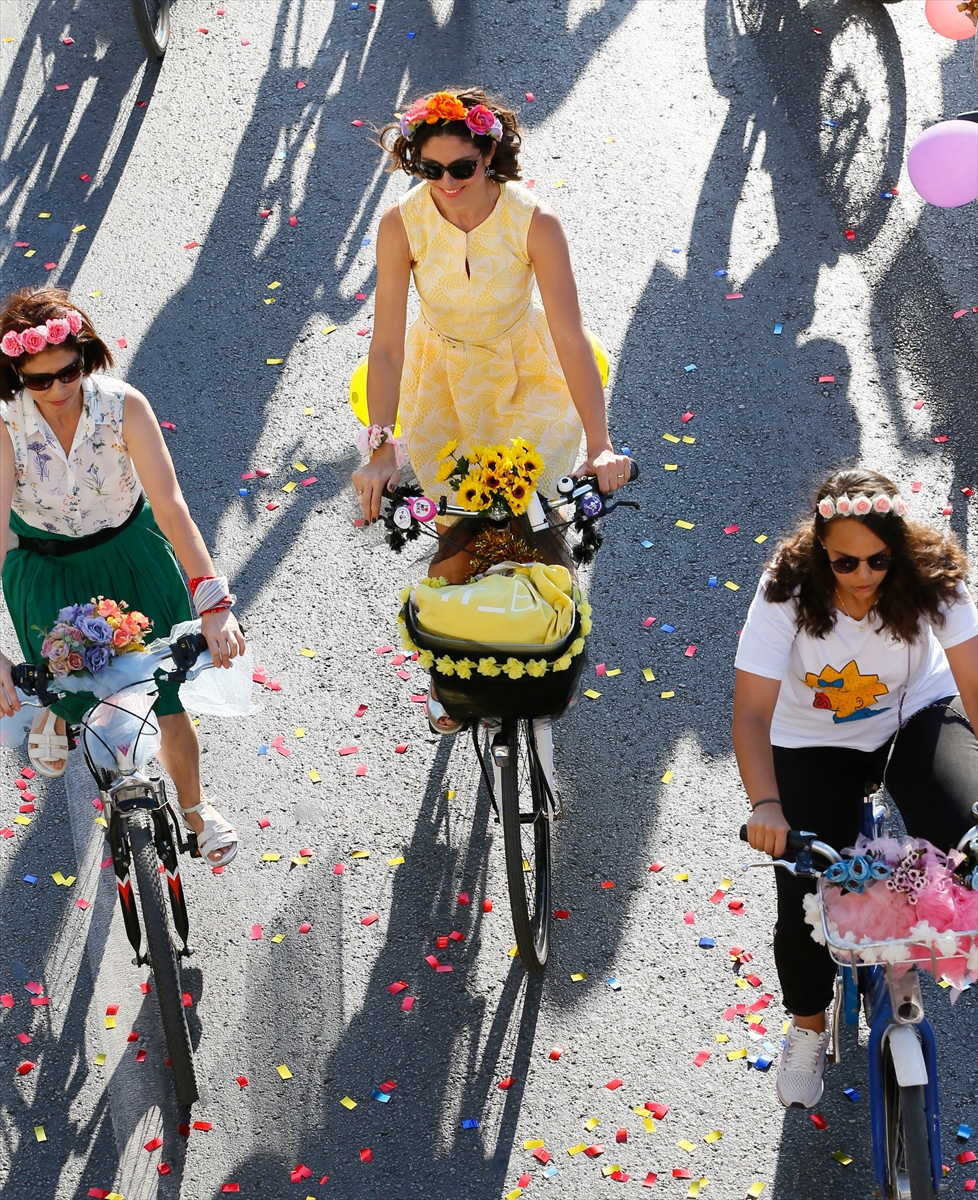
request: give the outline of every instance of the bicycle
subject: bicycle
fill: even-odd
[[[831,931],[825,908],[826,870],[844,857],[810,832],[789,831],[785,851],[795,855],[793,862],[783,858],[749,866],[772,866],[817,879],[822,929],[828,951],[838,967],[831,1023],[831,1050],[826,1056],[826,1063],[841,1063],[840,1025],[858,1025],[860,997],[869,1030],[869,1093],[875,1178],[881,1195],[888,1200],[934,1200],[941,1185],[942,1171],[938,1075],[935,1034],[925,1017],[917,966],[929,962],[936,979],[940,975],[933,947],[928,954],[914,941],[897,939],[852,946]],[[876,784],[868,785],[860,816],[860,832],[871,840],[882,836],[885,807],[873,801]],[[875,959],[902,946],[910,952],[910,968],[897,980],[892,963],[871,965],[860,961],[862,954]],[[973,866],[978,862],[978,823],[963,836],[957,847]],[[965,940],[972,950],[978,945],[978,929],[954,933],[960,948]],[[826,865],[822,871],[816,866],[812,855],[818,855]],[[740,840],[747,841],[747,825],[740,829]],[[978,802],[972,811],[978,819]]]
[[[497,823],[502,823],[508,889],[517,948],[524,967],[530,973],[542,972],[550,951],[551,823],[563,816],[554,780],[552,725],[569,707],[586,658],[582,651],[566,670],[548,670],[537,677],[527,673],[516,679],[437,674],[438,699],[450,717],[469,730]],[[638,508],[638,503],[621,500],[611,504],[598,490],[594,477],[565,477],[557,482],[557,496],[548,500],[535,493],[526,512],[531,530],[538,534],[545,529],[559,534],[572,525],[582,536],[573,556],[578,563],[590,561],[602,541],[595,522],[619,506]],[[435,655],[514,658],[519,662],[556,662],[581,635],[581,612],[577,610],[571,631],[554,645],[488,645],[436,636],[420,627],[410,598],[401,613],[411,642]],[[391,492],[385,522],[391,547],[397,551],[422,533],[441,538],[430,526],[437,516],[473,517],[469,510],[425,497],[417,486],[401,486]],[[574,505],[574,517],[564,522],[547,518],[559,505]],[[491,513],[481,518],[500,527],[509,522],[509,513]],[[632,461],[630,481],[638,477],[638,466]],[[492,779],[486,766],[487,751],[493,768]]]
[[[135,953],[132,964],[151,966],[177,1098],[189,1108],[199,1097],[190,1035],[187,1023],[180,974],[180,959],[195,953],[189,942],[189,917],[177,859],[178,852],[199,856],[195,834],[185,832],[167,797],[163,778],[148,775],[146,768],[160,746],[160,730],[152,711],[157,670],[168,680],[183,682],[194,679],[212,663],[197,662],[208,651],[205,637],[191,631],[173,641],[157,640],[144,652],[113,661],[124,664],[110,681],[91,676],[83,684],[101,699],[82,719],[80,741],[89,770],[98,785],[126,932]],[[25,709],[55,704],[65,693],[46,667],[24,663],[13,667],[13,679]],[[162,864],[166,878],[173,924],[181,944],[178,950],[171,936],[158,865]],[[146,934],[146,952],[141,951],[142,935],[129,871],[133,871]],[[168,661],[174,669],[162,671]]]
[[[155,59],[162,59],[166,51],[170,34],[170,8],[171,0],[131,0],[133,16],[139,37],[148,56]]]

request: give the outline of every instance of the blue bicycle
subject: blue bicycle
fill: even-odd
[[[869,1091],[875,1178],[885,1200],[933,1200],[937,1195],[942,1176],[938,1075],[935,1035],[925,1015],[916,965],[929,963],[936,978],[941,977],[935,954],[914,943],[895,940],[862,944],[857,948],[833,935],[826,917],[823,890],[829,886],[823,874],[832,864],[844,861],[841,854],[811,833],[790,831],[785,852],[795,855],[793,861],[781,858],[767,864],[818,880],[818,897],[826,945],[838,968],[831,1025],[832,1047],[825,1060],[836,1064],[841,1061],[839,1031],[842,1020],[850,1027],[858,1023],[860,997],[869,1030]],[[872,840],[882,836],[886,807],[874,801],[875,786],[862,804],[860,832]],[[878,958],[901,946],[911,952],[910,967],[897,981],[892,966],[863,963],[860,957]],[[978,824],[965,833],[958,846],[973,869],[978,860]],[[978,942],[977,929],[957,932],[959,943],[974,949]],[[740,831],[741,840],[747,841],[746,824]],[[823,859],[824,867],[816,867],[815,858]],[[972,810],[978,819],[978,803]]]

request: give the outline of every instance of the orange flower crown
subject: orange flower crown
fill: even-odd
[[[503,126],[498,116],[484,105],[480,104],[467,108],[457,95],[446,92],[438,92],[414,103],[408,111],[399,115],[401,135],[408,141],[412,140],[418,128],[423,124],[435,124],[440,120],[446,123],[463,121],[472,136],[488,136],[499,142],[503,135]]]

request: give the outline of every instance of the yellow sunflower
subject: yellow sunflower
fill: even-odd
[[[443,482],[449,479],[457,467],[454,458],[448,457],[441,464],[436,474],[435,478],[436,482]]]
[[[446,456],[453,455],[459,444],[457,439],[452,439],[439,451],[438,456],[439,459],[445,458]]]

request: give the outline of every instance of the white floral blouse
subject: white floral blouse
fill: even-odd
[[[143,490],[122,435],[126,382],[102,376],[83,378],[83,409],[68,455],[25,389],[8,402],[0,401],[0,414],[13,443],[16,473],[11,507],[24,522],[35,528],[72,537],[83,537],[122,523],[130,513]]]

